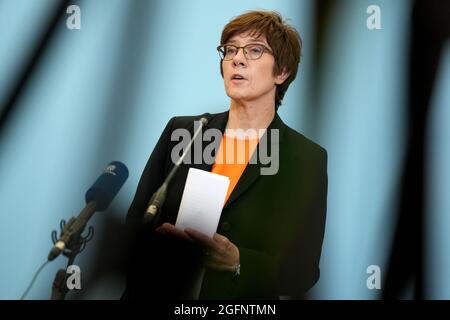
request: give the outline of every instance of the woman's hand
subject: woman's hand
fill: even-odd
[[[234,272],[236,267],[240,262],[239,249],[226,237],[217,233],[215,233],[212,239],[206,235],[196,230],[188,228],[183,231],[169,223],[165,223],[156,229],[156,233],[178,237],[188,241],[197,243],[203,247],[205,255],[205,264],[206,266],[215,270]]]

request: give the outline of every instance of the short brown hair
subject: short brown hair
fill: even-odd
[[[252,36],[260,37],[262,35],[266,36],[267,41],[273,52],[275,63],[273,74],[278,75],[284,70],[290,74],[288,78],[281,84],[276,86],[275,109],[277,110],[291,82],[295,79],[300,61],[302,45],[301,37],[295,28],[284,21],[279,13],[274,11],[249,11],[232,19],[224,28],[222,32],[220,45],[224,45],[234,35],[250,31]],[[220,63],[221,73],[223,77],[222,60]]]

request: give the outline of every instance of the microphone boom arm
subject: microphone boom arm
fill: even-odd
[[[186,148],[181,156],[169,173],[164,182],[161,186],[152,196],[148,204],[148,208],[144,214],[143,221],[144,225],[151,225],[156,226],[158,222],[160,208],[161,208],[165,200],[168,186],[170,182],[186,156],[190,150],[192,145],[202,130],[203,126],[207,125],[207,119],[202,117],[199,121],[200,125],[195,132],[193,138],[189,142]]]

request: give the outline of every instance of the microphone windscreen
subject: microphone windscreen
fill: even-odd
[[[107,165],[103,172],[85,194],[86,203],[89,203],[91,201],[96,201],[97,204],[96,209],[98,211],[105,211],[125,182],[129,175],[127,167],[122,163],[118,161],[113,161]]]

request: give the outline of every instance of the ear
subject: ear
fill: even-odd
[[[275,76],[275,84],[279,85],[281,84],[289,77],[290,73],[286,71],[285,67],[282,72],[279,75]]]

